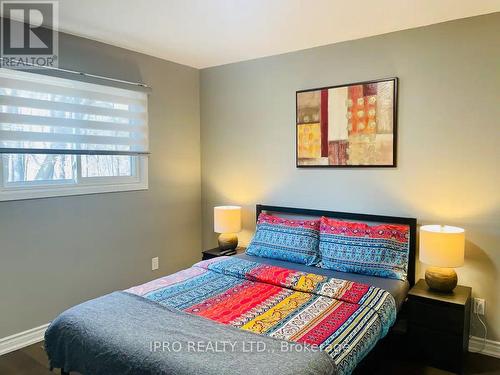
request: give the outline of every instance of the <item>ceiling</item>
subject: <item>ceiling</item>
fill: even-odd
[[[500,0],[296,0],[67,0],[59,0],[60,30],[198,68],[203,68],[298,50],[451,20],[500,11]]]

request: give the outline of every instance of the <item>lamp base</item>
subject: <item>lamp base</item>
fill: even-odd
[[[458,280],[456,272],[453,268],[428,267],[425,273],[425,280],[429,287],[431,289],[442,292],[451,292],[457,285]]]
[[[218,242],[220,250],[228,250],[235,249],[238,245],[238,238],[236,234],[232,233],[233,234],[220,234],[218,238]]]

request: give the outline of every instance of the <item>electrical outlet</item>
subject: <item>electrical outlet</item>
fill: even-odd
[[[485,311],[485,300],[480,298],[474,298],[474,313],[478,314],[479,315],[484,315]]]
[[[159,268],[159,257],[156,257],[152,258],[152,270],[155,271],[153,270],[158,270]]]

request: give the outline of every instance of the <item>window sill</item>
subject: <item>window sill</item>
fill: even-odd
[[[141,182],[110,184],[66,186],[50,186],[22,189],[0,189],[0,201],[5,201],[22,200],[54,197],[82,195],[104,193],[119,192],[145,190],[148,189],[148,181],[139,181]]]

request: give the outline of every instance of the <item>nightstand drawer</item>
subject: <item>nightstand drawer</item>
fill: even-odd
[[[449,306],[443,306],[436,304],[425,302],[421,302],[416,299],[411,298],[409,301],[409,321],[424,327],[435,329],[446,332],[455,333],[461,335],[463,334],[464,326],[464,309],[459,307],[454,308]]]
[[[455,372],[461,373],[463,369],[463,359],[468,348],[471,292],[471,287],[457,286],[452,293],[441,293],[429,289],[424,279],[420,279],[408,293],[408,333],[409,343],[413,348],[412,352],[418,356],[418,360],[425,362],[426,360],[436,367]]]
[[[461,372],[465,350],[463,336],[455,334],[440,332],[420,326],[415,324],[409,327],[408,333],[409,343],[413,348],[415,353],[426,358],[433,366],[455,372]]]

